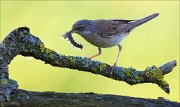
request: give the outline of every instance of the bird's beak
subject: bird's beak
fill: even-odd
[[[77,30],[73,29],[68,32],[69,33],[73,33]]]
[[[76,31],[73,29],[68,32],[63,36],[64,38],[65,39],[69,37],[70,36],[72,36],[70,35]]]

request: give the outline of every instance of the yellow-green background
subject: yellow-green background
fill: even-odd
[[[79,36],[74,34],[74,36],[78,42],[83,44],[84,48],[82,51],[73,47],[68,41],[61,38],[60,36],[70,29],[73,23],[81,19],[136,19],[141,18],[156,12],[160,13],[160,16],[141,26],[135,29],[122,43],[123,48],[118,63],[119,66],[128,67],[133,67],[139,70],[143,70],[146,66],[150,66],[154,64],[158,66],[172,60],[177,60],[178,66],[174,68],[172,72],[166,75],[164,79],[170,84],[171,93],[167,94],[154,84],[142,84],[131,86],[125,83],[109,79],[102,76],[95,75],[90,73],[80,72],[76,70],[55,67],[45,64],[41,61],[26,57],[18,56],[10,63],[9,70],[10,78],[17,80],[19,84],[19,88],[36,91],[46,91],[69,92],[92,92],[106,94],[112,94],[148,98],[156,98],[160,96],[175,101],[179,101],[179,60],[179,1],[147,1],[80,1],[76,2],[72,1],[1,1],[1,12],[0,16],[1,34],[1,41],[9,32],[18,27],[22,26],[26,26],[30,28],[31,33],[39,37],[44,42],[46,46],[62,54],[69,55],[88,57],[97,53],[97,48],[91,45]],[[114,63],[118,51],[117,47],[107,49],[103,49],[102,55],[94,59],[100,61],[110,64]]]

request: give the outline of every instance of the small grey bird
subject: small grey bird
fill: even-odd
[[[101,54],[102,53],[101,48],[107,48],[117,46],[119,47],[119,51],[115,62],[112,67],[116,66],[119,56],[120,52],[122,48],[121,44],[120,44],[123,39],[135,28],[140,25],[158,16],[160,14],[156,13],[138,20],[123,20],[119,19],[115,20],[106,20],[102,19],[98,20],[80,20],[75,23],[72,28],[64,37],[65,38],[71,36],[71,33],[76,33],[83,37],[86,41],[97,47],[98,47],[98,54],[95,55],[89,58],[93,58]]]

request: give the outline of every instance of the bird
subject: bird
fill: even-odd
[[[155,13],[153,14],[148,16],[141,19],[135,20],[116,19],[107,19],[89,20],[85,19],[76,21],[73,25],[71,30],[64,36],[64,38],[68,38],[73,33],[79,34],[82,37],[88,42],[98,48],[98,53],[90,57],[91,58],[97,57],[97,56],[101,55],[102,51],[101,47],[102,48],[108,48],[116,46],[118,46],[118,53],[115,61],[113,65],[112,66],[112,70],[110,74],[112,75],[113,71],[113,69],[117,64],[120,53],[122,49],[121,41],[125,39],[123,38],[127,37],[130,32],[137,27],[154,18],[158,16],[159,14],[160,13]]]

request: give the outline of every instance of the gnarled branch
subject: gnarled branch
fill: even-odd
[[[176,62],[175,60],[165,64],[159,67],[154,66],[150,67],[148,67],[144,70],[143,71],[139,71],[133,68],[127,68],[116,66],[114,71],[112,75],[110,75],[111,67],[110,65],[98,61],[94,61],[88,58],[84,58],[75,56],[67,56],[60,54],[59,54],[53,50],[47,48],[39,38],[34,36],[29,32],[29,28],[25,27],[20,27],[20,28],[13,30],[3,41],[0,45],[0,95],[3,91],[3,94],[7,97],[12,90],[17,88],[18,87],[17,82],[12,80],[8,78],[8,66],[15,56],[20,55],[27,56],[31,56],[35,58],[35,59],[39,59],[50,65],[60,67],[68,68],[72,69],[76,69],[80,71],[90,72],[94,74],[98,74],[109,78],[121,81],[123,81],[131,85],[143,83],[154,83],[156,84],[167,93],[169,93],[170,92],[169,85],[163,78],[165,74],[166,74],[172,71],[172,69],[176,66]],[[6,93],[7,88],[12,89],[7,91]]]

